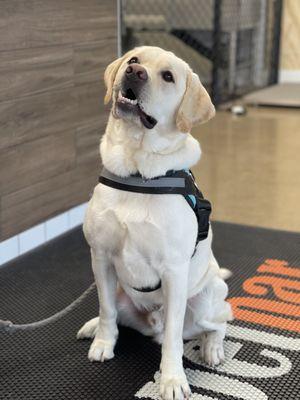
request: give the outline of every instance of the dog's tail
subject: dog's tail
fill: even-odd
[[[230,278],[233,274],[229,269],[225,268],[220,268],[219,271],[219,276],[224,280],[226,280]]]

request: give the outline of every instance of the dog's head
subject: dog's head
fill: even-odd
[[[108,103],[112,98],[113,102],[113,113],[114,117],[130,121],[147,129],[151,129],[157,126],[168,128],[176,128],[181,132],[189,132],[193,126],[207,121],[214,116],[215,110],[210,98],[198,77],[185,62],[177,57],[172,53],[156,47],[143,46],[132,50],[110,64],[105,71],[104,78],[107,89],[104,101]]]

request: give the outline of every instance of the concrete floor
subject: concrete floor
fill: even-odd
[[[218,112],[215,118],[206,124],[195,129],[193,133],[201,145],[203,154],[200,162],[193,170],[197,178],[198,185],[213,205],[213,220],[300,232],[300,111],[296,109],[268,108],[253,108],[249,107],[247,115],[237,117],[228,112],[222,111]]]

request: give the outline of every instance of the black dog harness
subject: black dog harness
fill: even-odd
[[[145,179],[139,174],[132,175],[128,177],[120,177],[103,168],[103,169],[99,178],[99,182],[107,186],[120,190],[138,193],[151,194],[178,194],[183,196],[194,212],[197,219],[198,227],[198,232],[195,247],[194,256],[199,241],[206,239],[208,235],[209,227],[209,218],[211,211],[211,205],[209,201],[204,199],[203,195],[196,185],[194,176],[190,170],[169,171],[163,176],[156,177],[151,179]],[[136,290],[143,292],[150,292],[156,290],[161,287],[161,280],[155,287],[133,288]]]

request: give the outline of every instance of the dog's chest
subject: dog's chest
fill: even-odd
[[[120,281],[132,287],[156,286],[166,262],[177,253],[192,252],[194,247],[197,225],[193,212],[181,195],[149,195],[124,192],[101,185],[97,186],[87,214],[85,224],[85,230],[87,238],[91,246],[107,253],[112,258]]]
[[[164,260],[167,249],[167,244],[165,238],[167,228],[157,223],[156,214],[152,212],[151,208],[141,204],[140,207],[132,208],[132,204],[125,207],[115,209],[115,215],[122,229],[121,236],[120,245],[113,254],[114,263],[119,279],[122,283],[132,287],[138,287],[155,286],[159,278],[159,271]]]

